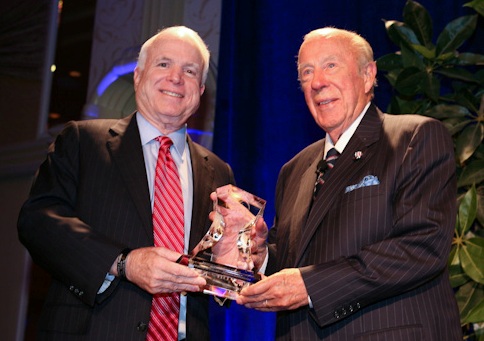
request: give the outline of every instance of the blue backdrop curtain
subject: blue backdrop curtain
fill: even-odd
[[[386,34],[383,20],[403,20],[402,14],[406,0],[374,0],[370,1],[350,0],[329,1],[247,0],[223,0],[221,35],[218,76],[216,113],[213,150],[233,167],[238,186],[268,200],[264,217],[270,227],[274,216],[274,192],[279,169],[302,148],[324,136],[324,132],[316,125],[308,111],[297,81],[296,56],[304,35],[314,29],[325,26],[333,26],[356,31],[368,40],[374,49],[375,58],[397,50]],[[275,314],[250,311],[234,303],[227,309],[212,305],[211,312],[213,340],[274,340]],[[433,20],[434,36],[440,32],[448,22],[462,15],[475,13],[462,5],[468,1],[446,0],[420,0],[421,4],[428,10]],[[380,73],[378,87],[375,92],[375,102],[383,111],[387,107],[392,91]],[[482,33],[482,19],[479,24]]]

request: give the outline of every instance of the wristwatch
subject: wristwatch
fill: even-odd
[[[127,248],[123,250],[122,251],[121,253],[118,257],[117,266],[118,277],[122,279],[126,279],[126,259],[128,255],[132,250],[132,249]]]

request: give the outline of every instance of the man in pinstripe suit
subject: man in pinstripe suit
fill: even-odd
[[[153,293],[191,291],[181,297],[178,339],[209,341],[208,296],[197,292],[206,281],[194,270],[176,263],[180,254],[163,247],[154,247],[152,216],[154,172],[159,148],[158,136],[169,136],[174,143],[170,150],[179,173],[183,192],[185,233],[185,252],[192,249],[201,239],[210,225],[209,214],[212,208],[210,193],[218,187],[235,182],[230,166],[208,150],[193,142],[187,134],[186,121],[198,108],[209,66],[209,51],[197,33],[185,27],[170,27],[155,35],[142,46],[134,77],[138,112],[120,120],[94,120],[69,123],[50,148],[45,162],[41,165],[29,198],[21,210],[18,223],[19,238],[29,251],[34,261],[47,270],[53,278],[41,317],[39,340],[144,340],[147,332]]]
[[[271,275],[243,290],[237,302],[250,308],[277,312],[277,340],[331,340],[338,341],[361,340],[403,341],[416,340],[462,340],[458,311],[446,268],[455,222],[456,206],[456,180],[452,140],[442,123],[430,118],[414,115],[390,115],[380,112],[371,101],[377,72],[372,50],[368,43],[356,33],[333,28],[324,28],[310,32],[305,37],[298,54],[298,74],[307,105],[315,121],[326,133],[326,138],[316,142],[300,152],[281,169],[276,190],[276,217],[269,235],[269,262],[266,272]],[[314,199],[315,170],[322,157],[333,147],[339,152],[339,156]]]

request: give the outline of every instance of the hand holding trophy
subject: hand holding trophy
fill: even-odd
[[[258,197],[232,185],[218,187],[212,196],[215,216],[207,233],[189,255],[184,255],[179,259],[179,263],[187,265],[199,271],[206,280],[207,284],[203,289],[204,293],[210,294],[223,299],[235,299],[237,294],[243,288],[259,280],[260,276],[253,271],[254,264],[251,258],[251,232],[257,221],[263,214],[266,201]],[[224,302],[218,300],[219,304]]]

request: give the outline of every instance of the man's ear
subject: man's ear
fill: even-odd
[[[139,83],[140,75],[140,71],[138,67],[136,66],[134,70],[133,78],[134,86],[135,92]]]
[[[364,72],[365,92],[366,93],[370,92],[373,87],[374,87],[376,78],[377,70],[376,62],[369,62],[365,68]]]

